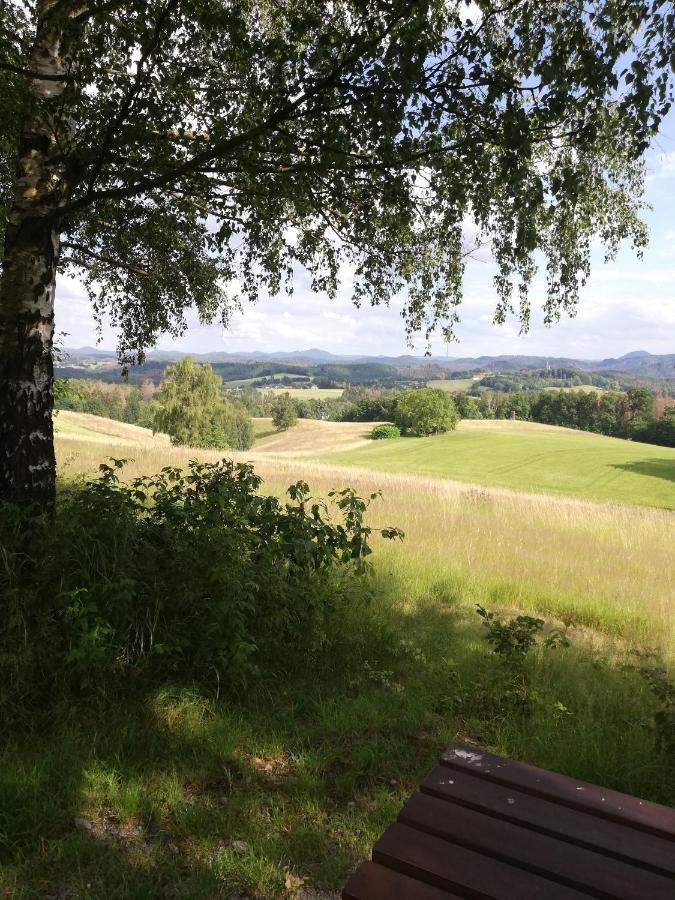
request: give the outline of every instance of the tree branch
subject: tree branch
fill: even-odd
[[[72,250],[78,253],[82,253],[91,258],[99,262],[118,268],[123,268],[135,274],[145,277],[149,277],[151,273],[147,270],[135,265],[123,262],[103,254],[99,254],[91,250],[84,245],[76,242],[62,242],[61,247],[67,249]],[[82,265],[83,263],[71,257],[65,257],[69,260],[78,265]]]
[[[53,81],[62,82],[74,80],[72,76],[49,74],[36,71],[13,65],[9,63],[0,62],[0,70],[8,71],[14,74],[18,74],[31,79],[45,81]]]
[[[329,88],[335,86],[341,73],[351,64],[358,60],[366,51],[389,33],[394,26],[406,14],[403,9],[396,18],[381,33],[370,35],[350,54],[334,64],[329,74],[317,80],[314,85],[306,90],[294,100],[283,104],[264,121],[246,131],[223,140],[195,155],[173,169],[160,175],[148,176],[127,187],[121,187],[95,192],[90,179],[88,189],[82,197],[61,207],[53,213],[53,217],[61,217],[88,207],[101,200],[127,198],[155,188],[166,187],[182,176],[197,173],[204,164],[224,156],[241,146],[249,143],[265,133],[273,130],[307,102],[313,99]]]

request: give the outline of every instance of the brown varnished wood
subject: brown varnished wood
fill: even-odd
[[[451,769],[470,772],[477,777],[485,778],[495,783],[514,787],[526,792],[587,813],[604,817],[670,839],[675,839],[675,810],[579,780],[485,752],[479,748],[454,743],[441,756],[441,764]]]
[[[372,862],[366,862],[361,865],[349,882],[343,893],[343,900],[461,900],[460,895],[451,893]]]
[[[493,817],[461,806],[450,807],[445,801],[417,793],[405,805],[399,816],[399,822],[501,861],[588,893],[603,900],[645,900],[649,898],[671,900],[675,895],[675,881],[593,851],[571,845],[567,842]]]
[[[420,790],[404,806],[396,823],[388,828],[373,848],[372,862],[362,864],[342,892],[344,900],[447,900],[451,898],[479,898],[485,900],[570,900],[593,897],[603,900],[675,900],[675,810],[489,753],[473,746],[454,744],[445,751],[437,767],[423,780]]]
[[[389,827],[373,849],[373,861],[433,885],[467,898],[502,900],[578,900],[589,895],[468,849],[399,823]]]
[[[449,771],[447,767],[439,766],[430,772],[421,785],[421,792],[460,805],[483,812],[496,818],[551,835],[632,863],[658,873],[675,876],[675,847],[674,842],[598,816],[588,814],[489,780],[461,771]]]

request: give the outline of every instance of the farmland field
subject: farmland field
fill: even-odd
[[[544,388],[545,390],[571,392],[594,392],[598,394],[608,393],[612,391],[608,388],[599,387],[591,385],[574,385],[576,386],[564,387],[556,387]]]
[[[289,484],[304,478],[317,498],[350,484],[363,496],[382,490],[367,517],[374,526],[397,525],[406,532],[403,543],[375,540],[371,567],[348,606],[338,611],[320,646],[281,678],[265,677],[243,695],[180,682],[146,686],[140,671],[129,694],[59,710],[41,734],[16,732],[0,748],[0,894],[20,900],[51,895],[94,900],[161,897],[204,900],[222,896],[339,900],[339,889],[449,742],[468,739],[503,754],[657,801],[675,805],[675,767],[672,754],[658,742],[659,700],[637,667],[660,673],[675,662],[675,588],[672,577],[675,516],[667,509],[633,505],[636,494],[660,507],[671,505],[672,480],[634,469],[604,486],[614,503],[577,499],[590,489],[582,468],[590,465],[597,483],[604,467],[645,461],[646,447],[536,426],[481,423],[440,438],[371,443],[366,436],[371,425],[308,422],[277,435],[268,420],[256,420],[257,443],[238,459],[254,461],[265,491],[281,497]],[[218,460],[224,453],[172,446],[165,436],[91,416],[61,412],[56,420],[60,480],[94,471],[105,456],[127,457],[126,477],[187,464],[189,459]],[[475,608],[478,603],[505,619],[521,614],[542,617],[570,646],[536,649],[517,662],[491,652]],[[500,455],[506,487],[480,486],[480,467],[497,478],[495,455]],[[672,478],[673,451],[648,447],[660,456]],[[461,460],[459,475],[452,465],[454,446]],[[563,489],[577,498],[542,492]],[[538,464],[532,440],[544,456]]]
[[[540,424],[509,421],[462,421],[455,432],[427,438],[404,438],[386,441],[372,441],[368,438],[374,423],[335,423],[301,418],[291,430],[276,432],[269,418],[253,419],[257,442],[243,455],[252,459],[312,459],[332,468],[368,470],[448,480],[487,487],[500,487],[519,492],[553,494],[568,497],[675,509],[675,450]],[[135,445],[144,456],[167,450],[180,456],[207,452],[172,448],[166,435],[154,435],[146,429],[84,414],[61,411],[56,420],[57,436],[65,448],[79,441],[79,459],[95,458],[105,443],[113,449]]]
[[[58,441],[65,445],[70,441],[83,441],[96,445],[137,447],[147,445],[158,447],[170,447],[169,436],[161,434],[153,435],[151,431],[142,427],[84,413],[63,410],[58,412],[54,420],[54,430]]]
[[[263,392],[278,394],[289,393],[289,395],[295,399],[326,399],[330,398],[334,399],[342,397],[343,392],[343,388],[307,388],[280,387],[276,388],[262,388]]]
[[[546,609],[560,614],[571,610],[589,624],[604,621],[639,643],[644,637],[668,645],[675,636],[675,621],[669,613],[675,598],[672,576],[675,517],[667,509],[647,508],[646,496],[651,491],[652,507],[672,506],[673,481],[641,471],[619,471],[619,476],[605,486],[605,504],[578,499],[587,486],[578,462],[568,461],[568,454],[582,452],[587,438],[604,448],[604,455],[590,455],[598,478],[607,465],[633,466],[646,449],[666,455],[666,475],[674,477],[675,451],[592,436],[564,429],[520,423],[462,423],[460,432],[442,437],[373,442],[366,438],[372,423],[333,423],[303,420],[287,432],[274,432],[269,419],[255,419],[259,440],[248,452],[228,455],[254,462],[269,491],[279,493],[300,477],[321,493],[351,483],[364,494],[382,489],[384,496],[377,513],[378,522],[399,524],[408,536],[401,549],[383,545],[378,552],[396,569],[414,573],[414,582],[447,577],[469,579],[472,591],[495,593],[519,608]],[[218,460],[224,453],[171,446],[165,436],[91,416],[61,412],[57,448],[62,475],[94,471],[104,455],[129,457],[128,475],[157,471],[164,465],[185,466],[190,458]],[[548,464],[534,467],[525,492],[514,490],[514,483],[487,487],[448,475],[447,448],[438,459],[428,452],[429,443],[444,446],[453,438],[468,436],[467,461],[481,451],[489,462],[502,445],[493,443],[494,433],[506,443],[511,466],[528,458],[532,444],[519,438],[514,445],[507,438],[542,436]],[[560,464],[565,461],[565,488],[570,496],[547,497],[553,466]],[[422,471],[429,463],[413,455],[404,471],[407,447],[420,448],[437,463],[437,475]],[[90,436],[97,432],[109,443],[106,450]],[[634,494],[641,498],[641,506],[633,505]]]
[[[264,377],[272,378],[273,380],[277,381],[285,377],[296,378],[301,377],[296,374],[298,373],[279,372],[269,376],[263,376],[259,375],[243,379],[235,379],[224,381],[223,386],[225,388],[241,387],[250,386],[254,384]],[[308,381],[311,379],[307,378],[303,379]]]
[[[633,442],[540,424],[501,420],[497,421],[462,421],[455,432],[427,438],[410,438],[374,442],[330,457],[331,462],[376,470],[413,473],[486,485],[495,485],[522,491],[544,492],[581,498],[675,508],[675,449]]]
[[[427,386],[431,388],[441,389],[450,392],[460,392],[469,390],[475,383],[472,378],[466,378],[464,379],[435,379],[427,382]]]

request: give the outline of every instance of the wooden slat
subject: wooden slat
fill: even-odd
[[[533,795],[576,809],[628,825],[670,839],[675,838],[675,810],[585,782],[508,759],[492,755],[474,747],[456,744],[446,750],[441,759],[441,764],[452,770],[465,771],[499,784],[511,786]]]
[[[675,847],[672,841],[552,802],[462,771],[449,771],[447,767],[440,766],[430,772],[421,785],[422,792],[484,813],[507,822],[512,822],[570,842],[646,868],[661,874],[675,876]]]
[[[388,829],[373,849],[373,861],[379,864],[464,897],[495,900],[580,900],[590,895],[489,857],[401,824],[395,824]]]
[[[671,900],[675,895],[675,879],[656,874],[546,835],[492,817],[461,806],[452,806],[446,802],[423,794],[416,794],[405,805],[399,816],[399,822],[496,859],[588,893],[603,900]]]
[[[400,873],[372,862],[367,862],[362,864],[349,881],[342,893],[343,900],[462,900],[458,895],[424,883]]]

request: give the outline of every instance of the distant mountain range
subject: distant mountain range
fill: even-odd
[[[655,355],[645,351],[634,351],[617,358],[593,360],[564,357],[508,355],[469,357],[424,356],[406,355],[395,356],[339,355],[317,348],[311,348],[306,350],[274,352],[255,351],[196,353],[189,354],[178,351],[151,351],[147,357],[148,362],[167,363],[189,355],[198,361],[215,363],[271,361],[313,365],[322,364],[380,364],[403,368],[431,365],[443,368],[449,372],[469,370],[504,371],[527,368],[572,368],[595,372],[614,372],[654,378],[675,378],[675,353]],[[63,367],[71,368],[85,364],[87,359],[92,360],[116,362],[115,352],[89,347],[67,350],[70,359]]]

